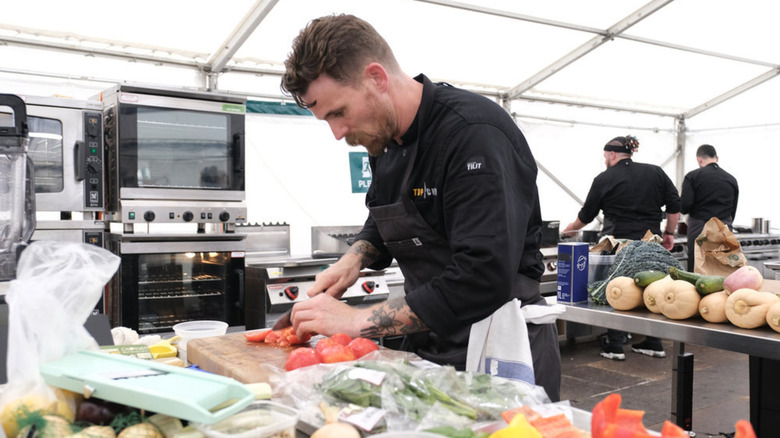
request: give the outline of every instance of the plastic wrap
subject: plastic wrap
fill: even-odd
[[[10,402],[18,403],[21,399],[49,400],[56,403],[63,403],[62,394],[58,394],[45,384],[39,370],[40,364],[80,350],[99,349],[98,344],[86,330],[84,324],[101,297],[104,286],[117,270],[121,259],[105,249],[83,243],[36,241],[26,247],[19,260],[16,280],[12,281],[6,297],[9,309],[9,327],[7,365],[8,382],[0,398],[0,407],[4,408]],[[60,406],[64,411],[68,407]]]
[[[398,359],[398,352],[385,353],[381,350],[372,353],[357,361],[332,364],[322,364],[301,368],[288,373],[272,376],[271,383],[274,387],[274,399],[284,404],[294,406],[301,412],[300,421],[318,428],[325,422],[318,406],[323,402],[342,409],[342,419],[353,423],[351,416],[359,417],[362,423],[356,424],[367,432],[419,430],[443,425],[470,426],[481,422],[501,420],[501,412],[522,405],[538,406],[550,402],[542,387],[489,375],[457,371],[451,366],[438,366],[425,361],[414,355]]]

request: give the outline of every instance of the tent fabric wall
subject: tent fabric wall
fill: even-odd
[[[349,176],[348,153],[356,149],[335,140],[326,123],[309,117],[249,113],[247,117],[247,195],[249,223],[289,223],[291,228],[291,251],[296,254],[310,253],[310,226],[361,225],[367,216],[363,194],[352,193]],[[602,150],[604,144],[614,136],[630,134],[637,136],[641,146],[633,158],[637,161],[661,165],[665,162],[664,170],[674,179],[674,161],[668,161],[675,153],[675,132],[670,129],[653,131],[622,126],[552,123],[535,120],[521,120],[519,125],[526,136],[537,161],[570,189],[580,200],[584,200],[594,177],[604,169]],[[773,232],[780,232],[780,207],[775,206],[767,184],[780,162],[780,148],[770,147],[780,135],[780,126],[705,131],[689,134],[687,140],[690,146],[684,158],[685,173],[696,168],[695,151],[699,144],[707,143],[716,146],[722,167],[734,175],[739,181],[741,193],[735,224],[749,227],[754,217],[768,218],[773,226]],[[543,220],[560,220],[562,225],[574,220],[581,205],[544,172],[540,170],[538,180]],[[599,221],[594,221],[586,229],[600,229]]]

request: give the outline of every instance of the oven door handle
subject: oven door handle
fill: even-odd
[[[244,269],[237,269],[234,271],[238,278],[239,298],[236,306],[240,309],[244,310],[245,282]]]
[[[244,169],[244,149],[245,145],[243,133],[237,133],[233,135],[233,157],[234,171],[238,173],[243,173]]]
[[[85,141],[76,141],[74,147],[74,172],[76,181],[83,181],[85,178],[86,152]]]

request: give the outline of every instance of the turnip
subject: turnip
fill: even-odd
[[[754,267],[749,265],[741,267],[729,275],[724,279],[723,286],[724,291],[728,294],[730,294],[734,291],[745,288],[747,289],[760,290],[763,285],[763,277],[760,271]]]

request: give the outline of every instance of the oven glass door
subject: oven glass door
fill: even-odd
[[[141,334],[171,331],[174,324],[194,320],[217,320],[227,322],[231,325],[240,325],[239,309],[242,283],[243,258],[234,258],[231,252],[182,252],[184,253],[122,255],[122,324],[135,329]]]
[[[154,189],[236,191],[244,191],[244,115],[220,110],[224,107],[216,102],[189,102],[185,99],[166,99],[183,101],[181,106],[169,101],[169,107],[125,104],[119,106],[119,182],[121,189]]]

